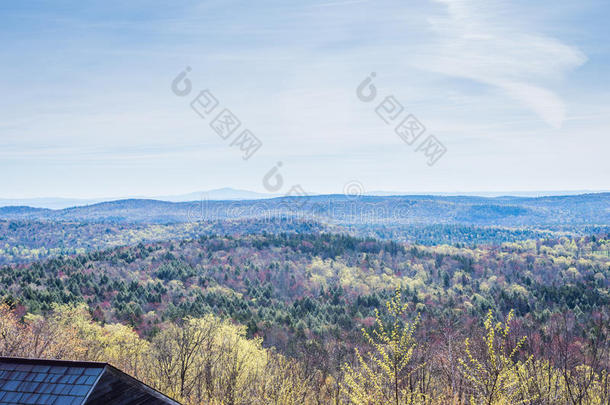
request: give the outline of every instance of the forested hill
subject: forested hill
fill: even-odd
[[[610,240],[607,234],[580,237],[533,240],[485,247],[425,246],[315,232],[306,233],[211,236],[119,247],[25,264],[0,266],[0,349],[3,355],[21,356],[30,355],[110,361],[151,385],[188,403],[291,404],[371,403],[352,401],[354,390],[347,386],[359,370],[384,370],[376,361],[374,349],[388,347],[399,339],[406,378],[412,393],[431,399],[418,404],[450,403],[453,398],[471,398],[481,384],[494,384],[499,363],[504,379],[501,386],[506,398],[491,404],[606,404],[608,396],[608,309],[610,305]],[[180,362],[184,353],[194,353],[192,363],[180,374]],[[480,367],[475,382],[462,359]],[[525,392],[512,390],[512,381],[526,380]],[[570,400],[573,390],[584,400]],[[514,398],[545,398],[538,402]],[[384,388],[391,379],[379,378]],[[397,316],[390,309],[403,308]],[[229,395],[220,388],[231,387]]]
[[[348,400],[356,396],[348,385],[359,370],[374,370],[374,377],[384,372],[374,350],[400,344],[411,392],[431,400],[410,403],[422,404],[450,403],[453,398],[471,398],[480,383],[493,384],[499,363],[505,399],[491,404],[608,404],[608,322],[610,266],[610,241],[607,235],[521,242],[486,248],[425,247],[333,234],[262,234],[234,237],[220,236],[123,247],[34,263],[0,267],[0,318],[1,324],[0,349],[5,356],[40,353],[44,356],[110,361],[151,385],[188,403],[291,404],[371,403]],[[519,377],[527,381],[525,392],[511,389]],[[181,375],[181,360],[185,355],[194,356]],[[463,358],[478,367],[465,369]],[[514,400],[518,397],[544,399],[540,401]],[[391,308],[403,308],[399,315],[391,315]],[[569,400],[574,390],[583,400]],[[391,379],[377,378],[385,388]],[[379,344],[367,337],[373,336],[387,345]],[[473,368],[479,378],[472,383]]]
[[[50,309],[53,303],[86,302],[99,320],[129,322],[145,333],[152,332],[160,322],[189,315],[198,316],[211,312],[248,325],[251,334],[259,333],[281,348],[288,344],[287,338],[300,328],[319,336],[335,333],[352,335],[397,285],[402,285],[407,296],[417,310],[435,319],[481,315],[493,308],[505,313],[514,308],[518,316],[535,316],[530,321],[543,322],[553,313],[568,310],[578,311],[583,320],[610,304],[610,241],[604,236],[514,243],[486,249],[416,246],[330,234],[288,235],[254,235],[239,237],[204,237],[194,240],[174,241],[118,248],[70,257],[62,257],[25,266],[7,266],[0,268],[0,296],[12,303],[22,305],[35,312]]]
[[[0,207],[0,220],[84,221],[126,223],[174,223],[215,220],[254,218],[269,218],[279,216],[294,217],[336,224],[460,224],[484,226],[495,225],[512,227],[536,225],[581,225],[585,224],[610,225],[610,193],[592,194],[533,198],[517,197],[498,197],[494,198],[455,196],[395,196],[379,197],[371,196],[353,197],[341,195],[333,195],[302,197],[284,197],[266,200],[246,201],[200,201],[180,203],[152,200],[128,199],[57,210],[22,207]]]

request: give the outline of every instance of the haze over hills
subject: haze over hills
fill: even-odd
[[[578,225],[610,225],[610,193],[598,193],[568,196],[528,197],[492,197],[411,195],[407,196],[364,196],[326,195],[302,197],[280,197],[262,200],[204,200],[185,202],[177,202],[143,199],[131,199],[103,202],[91,205],[55,210],[31,207],[0,207],[0,219],[10,220],[63,221],[84,221],[126,223],[176,223],[232,219],[263,219],[275,217],[287,217],[339,224],[378,225],[423,224],[469,224],[485,226]]]
[[[189,193],[153,196],[145,196],[141,195],[118,197],[82,198],[52,197],[20,198],[0,198],[0,207],[21,206],[36,208],[44,208],[56,210],[120,200],[133,199],[148,199],[173,202],[183,202],[207,200],[229,201],[242,200],[255,200],[282,197],[281,194],[264,193],[227,187],[203,191],[198,191]],[[456,192],[412,192],[376,190],[374,191],[363,191],[362,194],[368,196],[419,196],[423,195],[442,196],[500,197],[504,196],[523,197],[566,196],[571,195],[603,193],[608,191],[593,190],[525,191],[504,191]],[[308,191],[308,196],[319,196],[327,194]]]
[[[11,199],[0,199],[0,207],[9,206],[26,206],[36,208],[61,209],[79,206],[82,206],[117,200],[137,198],[138,199],[150,199],[174,202],[179,202],[194,201],[203,199],[212,200],[252,200],[277,197],[279,195],[261,193],[231,188],[222,188],[205,191],[201,191],[184,194],[156,196],[151,197],[143,196],[134,196],[119,198],[91,198],[87,199],[73,198],[49,197],[33,198]]]
[[[175,202],[182,202],[195,201],[203,199],[212,200],[253,200],[279,197],[280,195],[276,194],[262,193],[246,190],[225,187],[223,188],[205,191],[199,191],[185,194],[154,197],[152,199]]]
[[[0,264],[27,262],[42,258],[147,242],[195,238],[205,235],[229,235],[328,232],[346,233],[351,235],[427,245],[452,244],[498,244],[520,240],[587,236],[610,232],[610,193],[533,197],[504,196],[500,197],[412,195],[406,196],[372,196],[320,195],[242,200],[228,200],[198,199],[194,201],[178,202],[144,199],[125,199],[59,209],[18,206],[0,207]],[[224,189],[222,195],[237,194]]]

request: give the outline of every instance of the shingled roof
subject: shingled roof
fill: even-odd
[[[38,404],[61,405],[85,404],[90,405],[105,405],[114,404],[129,405],[150,404],[155,405],[179,403],[106,363],[92,362],[0,357],[0,404]]]

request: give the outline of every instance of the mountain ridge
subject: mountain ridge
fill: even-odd
[[[578,195],[537,197],[494,197],[418,195],[404,196],[366,196],[356,197],[337,194],[300,197],[278,197],[261,200],[207,200],[180,202],[135,198],[101,202],[95,204],[54,210],[34,207],[0,207],[0,220],[84,221],[124,223],[176,223],[232,219],[286,217],[330,222],[340,224],[381,224],[386,225],[416,223],[426,224],[447,223],[511,226],[522,226],[542,224],[610,224],[610,192]]]

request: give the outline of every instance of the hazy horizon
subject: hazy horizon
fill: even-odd
[[[35,208],[61,209],[129,199],[143,199],[173,202],[187,202],[204,200],[217,201],[257,200],[283,197],[285,195],[266,193],[259,193],[245,190],[230,188],[223,188],[172,195],[134,195],[107,197],[74,198],[68,197],[50,197],[16,198],[7,199],[0,197],[0,208],[14,206],[27,206]],[[530,197],[569,196],[591,194],[602,194],[610,192],[606,190],[557,190],[515,191],[443,192],[418,192],[384,191],[380,190],[374,191],[363,191],[363,194],[354,194],[358,196],[362,195],[371,197],[400,196],[404,197],[428,195],[439,197],[454,197],[458,196],[491,198],[502,197]],[[349,193],[342,192],[330,193],[321,193],[309,192],[307,196],[349,195]]]

